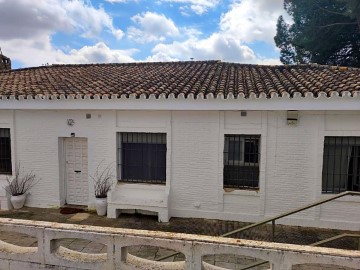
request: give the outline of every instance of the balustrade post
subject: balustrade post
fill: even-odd
[[[271,270],[292,270],[292,262],[288,260],[291,259],[285,255],[287,254],[285,253],[275,259],[271,264]]]
[[[118,239],[115,240],[114,249],[114,259],[115,269],[122,269],[122,265],[126,263],[128,254],[128,247],[121,246],[119,242],[120,241],[122,241]]]
[[[53,252],[55,248],[55,244],[51,239],[49,235],[49,232],[47,228],[44,228],[43,231],[42,247],[42,251],[44,255],[44,261],[46,264],[50,264],[51,257],[53,256],[52,252]],[[39,246],[39,243],[38,244]]]
[[[42,229],[37,232],[37,240],[38,254],[40,258],[41,263],[44,264],[45,264],[46,251],[46,247],[47,247],[45,243],[45,228],[40,228]]]
[[[271,266],[271,270],[292,270],[292,266],[291,264],[287,264],[282,262],[278,263],[273,263]]]
[[[188,270],[201,270],[202,268],[202,255],[199,249],[199,245],[196,245],[194,242],[191,248],[190,254],[186,256],[186,265],[185,269]]]
[[[112,238],[111,236],[111,241],[108,241],[107,244],[107,258],[108,256],[107,262],[107,266],[106,270],[115,270],[116,268],[116,261],[115,244],[115,240],[114,235]]]

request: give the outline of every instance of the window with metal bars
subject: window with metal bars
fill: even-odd
[[[11,147],[10,130],[9,128],[0,128],[0,174],[12,174],[11,151]]]
[[[324,145],[323,160],[322,185],[322,193],[339,193],[345,191],[360,191],[360,137],[325,137]]]
[[[143,183],[162,184],[166,184],[166,133],[137,133],[123,132],[117,134],[118,146],[118,177],[120,181],[127,182]]]
[[[225,135],[224,146],[224,159],[223,180],[225,188],[252,189],[259,189],[259,171],[260,149],[260,135]]]

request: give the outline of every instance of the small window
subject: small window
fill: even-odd
[[[12,174],[11,151],[10,128],[0,128],[0,174]]]
[[[346,191],[360,191],[360,137],[325,137],[324,145],[323,160],[322,187],[322,193],[338,193]]]
[[[258,189],[259,185],[259,165],[260,153],[259,148],[260,144],[260,135],[225,135],[224,154],[224,168],[223,172],[224,180],[224,187],[228,188],[251,189]]]
[[[165,184],[166,180],[166,134],[162,133],[131,133],[125,132],[123,133],[118,133],[118,173],[120,181],[129,182],[161,184]]]

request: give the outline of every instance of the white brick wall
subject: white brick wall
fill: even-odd
[[[41,178],[41,182],[32,190],[26,205],[45,207],[60,205],[63,199],[61,191],[63,184],[59,176],[59,137],[69,137],[73,131],[77,137],[88,137],[89,173],[93,173],[98,163],[103,160],[108,163],[116,161],[116,132],[167,132],[167,185],[162,187],[143,185],[126,184],[117,185],[111,195],[110,202],[121,204],[134,204],[125,195],[131,192],[139,192],[148,206],[160,206],[168,209],[170,216],[214,218],[254,222],[315,201],[327,197],[321,194],[321,180],[323,141],[324,136],[360,136],[359,112],[315,112],[310,111],[300,112],[298,126],[287,126],[285,111],[254,112],[249,110],[246,117],[241,117],[238,111],[225,112],[211,111],[154,111],[150,112],[134,111],[44,111],[20,110],[13,112],[0,110],[0,127],[11,127],[15,146],[13,150],[17,160],[21,160],[23,167],[34,170]],[[260,188],[259,192],[238,190],[225,192],[222,187],[222,167],[224,134],[261,134]],[[360,230],[360,198],[344,198],[328,204],[280,221],[280,223]],[[74,127],[69,127],[65,121],[70,118],[76,121]],[[86,113],[92,113],[92,119],[85,119]],[[92,183],[89,183],[89,194],[93,194]],[[93,196],[90,196],[89,206],[93,205]]]
[[[60,192],[62,192],[63,184],[59,178],[59,138],[64,137],[69,137],[73,131],[77,137],[84,137],[88,138],[89,153],[97,153],[88,159],[89,173],[93,173],[98,163],[102,160],[109,163],[115,161],[116,146],[115,137],[115,117],[113,112],[92,112],[92,119],[84,119],[87,112],[71,111],[64,112],[52,111],[32,111],[16,111],[14,125],[11,132],[14,137],[15,149],[13,149],[16,159],[21,161],[21,166],[28,170],[33,170],[41,180],[31,191],[27,199],[27,205],[32,206],[48,207],[60,205]],[[75,126],[69,127],[66,122],[68,118],[75,119]],[[93,194],[93,186],[89,185],[89,194]],[[92,200],[88,203],[92,204]]]
[[[213,211],[217,209],[218,205],[218,161],[219,117],[217,112],[174,112],[172,120],[172,178],[170,198],[171,206],[171,211],[178,212],[184,210],[191,210]],[[200,203],[200,207],[196,206]]]
[[[319,119],[311,115],[310,116],[302,115],[296,127],[286,125],[286,112],[270,113],[269,116],[274,122],[271,127],[274,134],[268,136],[268,145],[273,145],[274,147],[268,149],[267,158],[267,167],[266,202],[265,211],[267,216],[272,216],[279,213],[307,204],[316,200],[316,194],[314,190],[316,166],[317,166],[316,157],[317,134],[318,132],[317,124]],[[312,210],[298,214],[304,217],[310,218],[309,215],[313,215]]]

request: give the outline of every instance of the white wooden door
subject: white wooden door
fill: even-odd
[[[65,138],[65,179],[66,201],[67,204],[82,205],[88,205],[88,188],[89,190],[88,181],[88,163],[87,138]]]

